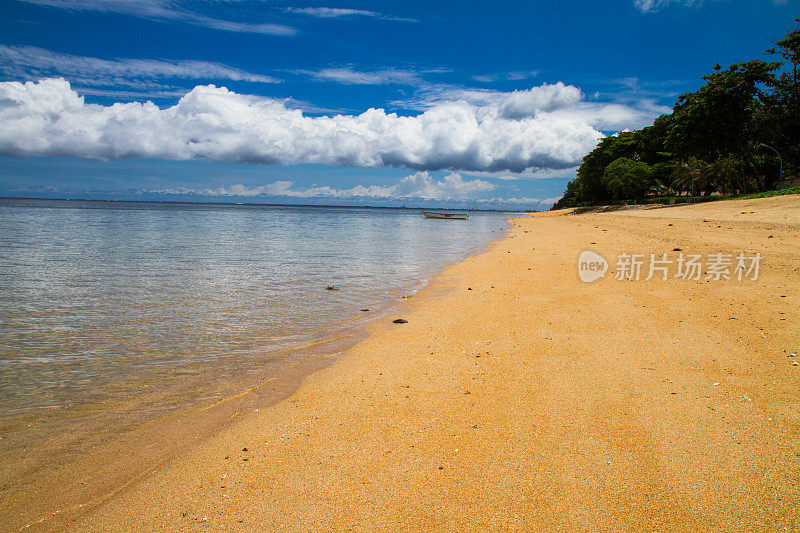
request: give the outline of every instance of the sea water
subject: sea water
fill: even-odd
[[[67,427],[126,404],[113,420],[100,419],[88,433],[115,424],[123,425],[147,412],[173,409],[222,393],[211,384],[288,365],[297,354],[292,348],[357,330],[392,303],[415,292],[438,271],[501,236],[508,213],[472,212],[468,221],[427,220],[415,209],[0,199],[0,439],[0,451],[51,437]],[[146,396],[155,389],[178,391],[170,396]]]

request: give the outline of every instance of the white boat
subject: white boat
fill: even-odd
[[[434,219],[441,219],[464,220],[468,220],[468,214],[454,213],[442,213],[436,212],[422,211],[423,215],[427,218]]]

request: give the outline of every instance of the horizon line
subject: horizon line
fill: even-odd
[[[392,206],[368,205],[309,204],[267,203],[245,202],[216,202],[183,200],[185,201],[171,200],[134,200],[112,199],[74,198],[21,197],[11,196],[0,196],[0,200],[36,200],[59,201],[101,202],[124,203],[153,203],[176,204],[205,205],[250,206],[286,207],[337,208],[403,209],[410,210],[451,210],[507,213],[526,212],[529,210],[509,210],[485,208],[426,207]]]

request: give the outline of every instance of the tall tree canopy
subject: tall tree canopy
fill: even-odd
[[[639,199],[650,186],[652,182],[652,170],[648,165],[642,162],[634,161],[626,157],[620,157],[608,165],[605,169],[603,176],[603,180],[608,190],[618,199],[630,198]]]
[[[765,89],[775,85],[774,72],[781,64],[755,60],[744,63],[738,63],[705,77],[706,84],[695,92],[682,95],[673,109],[671,125],[667,138],[667,145],[680,157],[694,156],[710,162],[733,153],[742,158],[752,171],[760,189],[764,190],[764,183],[760,172],[753,158],[753,150],[758,146],[759,120],[762,112]]]
[[[742,192],[756,188],[763,190],[777,185],[779,154],[786,174],[796,176],[800,169],[800,24],[766,52],[780,57],[784,62],[756,60],[735,63],[724,69],[717,64],[711,74],[703,77],[704,83],[697,91],[680,95],[671,113],[658,117],[652,125],[636,131],[627,131],[602,139],[594,150],[585,156],[574,180],[570,181],[564,196],[553,208],[599,204],[604,202],[634,199],[648,191],[672,194],[700,194]]]

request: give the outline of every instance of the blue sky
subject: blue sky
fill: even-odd
[[[800,4],[797,0],[634,0],[471,2],[187,0],[1,0],[0,5],[0,195],[48,197],[381,205],[436,205],[543,210],[560,196],[580,161],[601,136],[645,125],[672,106],[678,94],[696,89],[713,64],[756,58],[790,27]]]

